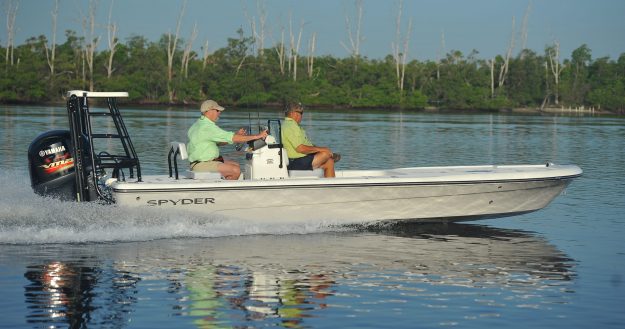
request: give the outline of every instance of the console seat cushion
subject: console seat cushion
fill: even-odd
[[[312,177],[319,178],[324,177],[324,173],[323,169],[319,168],[312,170],[290,170],[288,171],[289,175],[289,177]]]

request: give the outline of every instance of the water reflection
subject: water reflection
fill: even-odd
[[[121,327],[127,320],[133,304],[136,300],[132,295],[139,279],[128,275],[122,271],[115,271],[113,279],[109,281],[105,271],[109,270],[102,264],[97,264],[90,262],[74,262],[51,261],[41,264],[29,265],[24,275],[30,282],[25,288],[25,300],[30,312],[26,316],[26,322],[38,327],[53,328],[57,327],[82,328],[92,325],[100,326]]]
[[[83,316],[90,313],[93,309],[90,304],[91,291],[95,283],[92,273],[93,269],[76,268],[60,262],[53,262],[43,265],[31,266],[24,276],[30,280],[31,284],[25,287],[25,294],[26,302],[32,304],[30,308],[31,312],[27,317],[28,323],[68,323],[70,327],[81,327],[85,320]]]
[[[32,324],[68,326],[72,328],[103,325],[121,327],[130,320],[142,323],[163,315],[169,321],[186,318],[197,328],[258,326],[309,327],[306,319],[332,316],[332,309],[339,309],[344,316],[362,316],[363,312],[385,310],[387,301],[385,291],[394,291],[393,312],[414,312],[418,305],[444,303],[446,307],[470,308],[476,304],[508,305],[512,307],[543,307],[550,304],[565,304],[572,289],[568,283],[575,278],[573,261],[539,236],[526,232],[463,224],[431,225],[402,224],[361,228],[356,231],[301,235],[224,237],[211,239],[163,240],[144,242],[92,245],[88,248],[78,245],[32,246],[32,249],[45,249],[45,261],[36,257],[37,251],[27,253],[25,298],[29,308],[26,320]],[[5,247],[5,257],[15,260],[20,248]],[[441,298],[441,290],[458,296]]]
[[[209,265],[195,268],[188,271],[181,284],[186,289],[186,298],[180,299],[175,309],[179,310],[175,315],[192,317],[196,326],[200,328],[210,328],[222,326],[229,326],[233,323],[246,323],[264,321],[277,325],[288,327],[298,327],[305,318],[311,317],[313,311],[324,309],[327,305],[324,301],[327,296],[332,296],[334,292],[331,288],[336,282],[324,273],[314,274],[297,271],[288,271],[283,274],[268,273],[263,271],[246,269],[236,266],[221,265],[217,266]]]

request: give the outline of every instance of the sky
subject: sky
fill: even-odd
[[[510,44],[513,17],[515,21],[515,54],[520,51],[522,22],[529,4],[530,9],[527,21],[527,47],[543,55],[545,46],[557,40],[560,44],[561,58],[569,58],[573,50],[585,43],[591,49],[593,58],[606,57],[617,59],[625,50],[625,0],[404,0],[401,26],[402,44],[408,28],[408,21],[412,19],[412,28],[409,37],[408,59],[433,60],[453,50],[459,50],[466,56],[474,49],[478,51],[478,58],[486,59],[505,54]],[[349,45],[346,23],[346,15],[356,24],[356,8],[354,0],[187,0],[181,28],[181,37],[188,40],[195,22],[198,27],[198,35],[193,48],[198,51],[207,40],[210,52],[225,46],[228,38],[236,37],[236,30],[242,27],[247,35],[251,35],[250,21],[259,19],[258,3],[264,5],[266,16],[266,48],[280,41],[282,29],[289,40],[289,21],[296,37],[303,25],[300,54],[308,55],[308,43],[312,34],[316,34],[315,56],[328,55],[347,58],[350,54],[341,43]],[[112,3],[112,21],[118,25],[118,35],[123,43],[131,35],[145,36],[149,41],[157,41],[162,34],[175,31],[177,18],[185,0],[98,0],[97,5],[97,35],[102,38],[98,45],[98,51],[105,50],[109,9]],[[400,0],[363,0],[361,54],[371,59],[381,59],[392,53],[392,44],[396,39],[396,20]],[[7,46],[6,5],[10,1],[19,2],[15,39],[16,45],[23,44],[27,38],[44,34],[51,37],[53,0],[2,0],[0,23],[0,45]],[[57,33],[57,44],[65,41],[64,30],[71,29],[82,35],[81,14],[87,12],[89,0],[60,0]]]

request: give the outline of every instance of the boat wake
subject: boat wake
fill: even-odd
[[[36,195],[31,189],[27,173],[8,171],[0,174],[0,244],[85,243],[90,242],[148,241],[158,239],[196,237],[216,237],[261,234],[305,234],[349,229],[339,227],[332,220],[322,219],[310,222],[258,221],[242,221],[216,216],[182,213],[172,210],[141,208],[126,208],[114,205],[90,203],[64,202],[54,199]]]

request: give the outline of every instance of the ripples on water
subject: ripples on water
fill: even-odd
[[[1,259],[13,268],[25,267],[23,295],[28,309],[26,320],[30,324],[61,325],[71,323],[116,327],[136,321],[142,327],[224,326],[300,326],[307,327],[362,323],[373,327],[388,326],[408,327],[416,319],[425,325],[486,323],[514,310],[521,316],[528,310],[543,317],[542,321],[555,320],[563,305],[570,303],[566,293],[575,277],[571,260],[545,241],[527,232],[494,229],[481,226],[452,224],[443,226],[431,225],[425,226],[403,225],[361,228],[354,232],[321,233],[304,235],[260,235],[203,239],[185,239],[107,244],[76,244],[32,245],[26,253],[21,245],[5,246]],[[10,278],[19,281],[20,273],[14,273]],[[19,284],[10,289],[19,290]]]
[[[164,210],[129,208],[93,203],[60,202],[56,200],[37,196],[32,191],[23,172],[0,174],[0,185],[3,189],[0,193],[0,243],[23,244],[133,241],[140,241],[167,238],[204,237],[219,237],[232,235],[310,233],[341,229],[334,227],[331,219],[320,218],[319,222],[290,224],[279,221],[273,222],[245,223],[217,216],[210,217]]]
[[[0,204],[0,240],[3,244],[0,262],[7,270],[2,279],[9,295],[22,297],[28,310],[25,321],[34,326],[65,326],[144,327],[281,326],[310,327],[360,323],[378,327],[387,325],[409,327],[415,318],[427,325],[475,324],[488,323],[514,310],[520,316],[528,310],[541,313],[544,319],[557,319],[558,309],[570,302],[566,293],[575,277],[574,262],[543,239],[529,232],[460,224],[438,225],[384,224],[338,228],[321,221],[308,226],[265,223],[257,225],[243,225],[223,219],[189,218],[174,213],[137,211],[100,205],[59,202],[35,196],[18,172],[13,175],[0,175],[0,183],[4,187]],[[24,319],[12,318],[4,323],[18,325]],[[5,308],[14,311],[15,305]]]
[[[307,111],[304,123],[314,141],[332,146],[344,155],[338,168],[371,168],[499,163],[576,163],[584,169],[584,175],[547,209],[528,215],[471,224],[421,225],[406,224],[336,227],[330,218],[307,224],[261,223],[242,224],[223,218],[193,217],[182,213],[131,209],[93,204],[64,203],[35,196],[29,186],[25,155],[28,144],[41,131],[66,127],[64,108],[3,107],[4,119],[0,126],[7,142],[0,145],[4,158],[0,179],[0,307],[4,315],[0,327],[138,327],[142,328],[221,327],[448,327],[620,327],[623,323],[625,249],[622,244],[625,179],[624,123],[621,118],[493,115],[447,115],[412,113]],[[164,172],[167,141],[186,140],[185,131],[197,116],[196,110],[153,110],[148,118],[142,109],[122,109],[146,173]],[[221,125],[232,130],[247,124],[248,112],[227,111]],[[262,111],[261,117],[280,117],[280,111]],[[225,148],[226,156],[238,158],[242,155]]]

